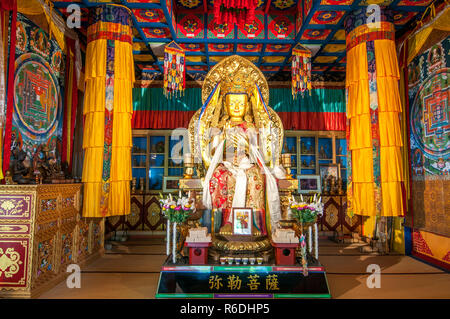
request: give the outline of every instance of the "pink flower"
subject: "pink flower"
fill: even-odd
[[[174,210],[179,211],[181,208],[181,206],[178,206],[174,208],[176,209]]]

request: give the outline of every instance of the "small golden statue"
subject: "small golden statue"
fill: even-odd
[[[5,176],[5,183],[8,185],[16,184],[13,181],[11,171],[7,170]]]

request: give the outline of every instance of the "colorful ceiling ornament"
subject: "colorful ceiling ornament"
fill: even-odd
[[[179,19],[177,23],[177,37],[185,37],[189,38],[200,37],[200,38],[204,37],[204,30],[203,15],[197,14],[189,14],[185,15],[180,13]]]
[[[309,40],[325,40],[331,32],[331,30],[327,29],[306,29],[303,34],[302,39]]]
[[[263,58],[263,63],[283,63],[286,58],[287,57],[281,56],[267,56]]]
[[[232,52],[233,50],[233,44],[217,43],[219,44],[209,44],[208,46],[208,50],[211,52]]]
[[[176,0],[176,5],[177,3],[178,8],[191,9],[196,9],[202,6],[203,4],[204,3],[200,0]]]
[[[210,39],[230,39],[234,38],[234,27],[225,23],[226,24],[218,24],[215,20],[213,16],[208,16],[208,28],[207,37]]]
[[[132,10],[138,22],[147,22],[160,23],[164,23],[166,22],[164,14],[162,9],[134,9]]]
[[[202,56],[186,56],[186,60],[187,62],[196,63],[204,63],[206,62],[206,58]]]
[[[340,29],[336,31],[333,37],[333,40],[342,41],[344,41],[346,37],[345,32],[345,30],[344,29]]]
[[[409,22],[413,17],[417,15],[417,12],[396,12],[393,17],[393,21],[395,25],[403,25]]]
[[[259,52],[262,48],[262,44],[238,44],[237,47],[237,52]]]
[[[278,16],[269,16],[268,21],[269,39],[294,39],[294,20],[292,16],[286,15],[280,15]]]
[[[279,66],[274,66],[262,65],[260,68],[261,71],[264,72],[278,72],[280,68]]]
[[[219,62],[225,58],[227,57],[225,56],[210,56],[209,59],[210,61],[218,63]]]
[[[134,55],[134,61],[145,62],[153,62],[154,60],[153,56],[149,54],[141,54],[137,55]]]
[[[315,64],[316,63],[330,63],[334,62],[337,58],[336,56],[319,56],[314,59]]]
[[[330,53],[341,53],[346,51],[346,45],[344,44],[328,44],[323,48],[323,52]]]
[[[206,72],[207,70],[207,66],[187,66],[186,69],[188,71],[194,71],[198,72],[201,71]]]
[[[238,39],[262,39],[265,37],[264,26],[264,16],[262,15],[256,15],[254,20],[250,23],[244,23],[243,25],[239,25],[238,28]]]
[[[296,6],[297,2],[297,0],[272,0],[271,3],[271,8],[275,10],[287,10],[292,8]]]
[[[185,88],[185,53],[183,49],[176,43],[173,41],[167,45],[164,50],[164,94],[169,97],[174,95],[176,96],[183,93]]]
[[[286,53],[290,51],[291,47],[291,45],[285,44],[268,44],[266,47],[266,51],[269,52],[275,52]]]
[[[147,50],[147,46],[145,42],[133,42],[133,51],[145,51]]]
[[[320,24],[322,25],[325,24],[337,24],[343,16],[345,12],[343,11],[318,11],[313,14],[310,24]]]
[[[142,28],[142,30],[144,34],[147,38],[165,38],[170,37],[170,32],[169,28]]]
[[[188,44],[179,44],[185,51],[194,52],[204,52],[204,48],[205,48],[204,44],[194,43],[190,43]]]

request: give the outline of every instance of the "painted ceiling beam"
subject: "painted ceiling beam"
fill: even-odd
[[[126,1],[122,1],[126,4],[123,5],[125,5],[131,9],[161,9],[161,5],[160,4],[152,3],[131,3]]]
[[[265,11],[264,9],[264,13],[267,15],[268,14],[271,3],[271,0],[265,0],[267,1]]]
[[[208,43],[205,43],[205,50],[206,62],[208,66],[210,65],[209,54],[209,52]],[[204,13],[204,21],[206,21],[206,23],[204,23],[204,39],[208,38],[207,37],[207,25],[208,27],[207,18],[207,13]],[[204,4],[205,3],[208,1],[204,0]],[[207,9],[207,6],[206,7]]]
[[[138,23],[134,14],[131,15],[131,16],[134,26],[142,38],[143,39],[145,39],[145,35],[142,30],[138,25]],[[150,45],[147,42],[146,44],[150,54],[156,62],[157,58],[151,49]],[[125,1],[123,0],[121,0],[121,2],[124,6]],[[160,70],[163,74],[163,70],[160,66]]]
[[[168,10],[166,1],[160,1],[160,2],[162,5],[162,9],[170,31],[172,36],[172,39],[177,42],[177,39],[176,32],[173,27],[172,22],[172,18]],[[171,1],[173,0],[168,0]]]
[[[170,38],[148,38],[143,35],[138,31],[142,38],[142,35],[143,37],[143,39],[139,39],[135,38],[134,37],[133,42],[137,42],[152,43],[168,43],[172,41]]]
[[[165,23],[159,22],[137,22],[137,26],[141,27],[145,27],[162,28],[169,28],[169,25]]]
[[[354,10],[358,8],[363,0],[355,0],[353,4],[350,7],[345,13],[338,23],[339,29],[343,28],[345,20],[350,13]],[[336,62],[341,60],[343,56],[344,55],[339,55],[339,56],[326,71],[326,72],[330,71],[333,66],[335,66]],[[335,36],[336,30],[335,32],[331,32],[329,36],[327,37],[327,41],[329,41]],[[325,47],[325,45],[323,45],[319,50],[316,55],[316,57],[321,53]]]
[[[267,39],[259,39],[256,41],[253,39],[205,39],[185,38],[178,38],[176,43],[208,43],[206,44],[215,43],[223,43],[252,44],[265,44],[263,43],[270,44],[293,44],[295,40],[289,40]]]

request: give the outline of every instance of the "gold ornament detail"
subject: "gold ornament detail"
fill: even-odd
[[[4,273],[5,278],[10,278],[18,272],[22,263],[22,261],[20,261],[20,254],[13,249],[15,248],[7,248],[5,252],[1,247],[0,250],[0,279]]]
[[[6,200],[0,200],[0,215],[16,215],[16,214],[21,212],[24,204],[23,200],[20,200],[8,199]]]
[[[226,77],[231,75],[234,77],[242,79],[244,82],[258,85],[261,91],[264,101],[269,102],[269,87],[266,79],[260,70],[250,61],[238,55],[233,55],[224,59],[213,67],[208,73],[203,83],[202,90],[202,103],[204,103],[214,89],[217,83],[222,81]]]

